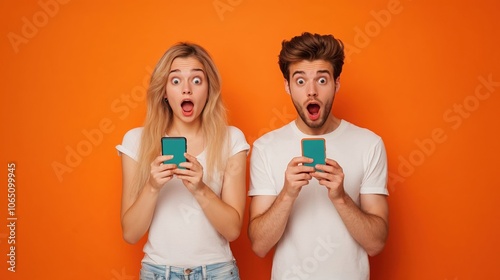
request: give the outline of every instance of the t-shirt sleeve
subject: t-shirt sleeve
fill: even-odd
[[[117,145],[116,148],[118,151],[118,155],[124,154],[130,157],[136,161],[138,161],[138,155],[139,151],[142,132],[143,128],[134,128],[126,133],[123,138],[122,143],[121,145]]]
[[[268,167],[268,161],[266,160],[265,153],[258,146],[254,145],[252,149],[250,164],[250,186],[248,194],[249,196],[266,195],[276,196],[278,194],[276,189],[275,184],[272,179],[271,171]]]
[[[366,170],[365,174],[360,191],[361,194],[381,194],[388,195],[387,184],[388,177],[387,158],[385,147],[383,142],[380,138],[370,149],[365,160],[365,166]]]
[[[245,137],[242,131],[234,126],[229,126],[231,141],[231,151],[230,155],[232,156],[242,151],[246,151],[247,155],[250,148],[250,146],[247,142]]]

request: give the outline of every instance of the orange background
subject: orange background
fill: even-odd
[[[138,279],[143,244],[129,245],[122,240],[119,216],[121,185],[120,159],[114,147],[128,129],[141,125],[145,114],[144,93],[151,70],[165,50],[174,43],[185,40],[199,43],[209,50],[220,70],[223,80],[223,95],[229,111],[230,122],[243,130],[250,144],[263,133],[286,124],[296,116],[285,90],[277,62],[281,41],[305,31],[334,34],[347,45],[347,59],[341,79],[342,85],[333,109],[337,115],[363,127],[367,127],[383,137],[387,148],[390,174],[390,235],[385,251],[371,259],[372,279],[498,279],[500,219],[497,200],[500,195],[498,137],[500,99],[499,4],[495,1],[420,1],[414,0],[356,1],[272,1],[222,0],[190,1],[70,1],[43,0],[39,1],[0,1],[1,99],[1,136],[0,201],[0,279]],[[231,244],[243,279],[269,279],[272,258],[259,259],[251,251],[245,224],[241,237]],[[7,163],[16,163],[16,273],[8,272],[9,235],[7,216]]]

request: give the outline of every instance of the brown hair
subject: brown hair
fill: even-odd
[[[337,39],[332,35],[328,35],[312,34],[308,32],[304,32],[302,35],[293,37],[290,41],[283,40],[282,44],[282,48],[279,55],[279,67],[285,79],[289,82],[289,68],[290,64],[306,60],[324,60],[330,62],[333,68],[334,79],[337,79],[341,74],[345,56],[344,53],[344,46],[341,40]]]

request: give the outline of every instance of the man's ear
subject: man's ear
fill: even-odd
[[[289,94],[290,94],[290,90],[289,83],[286,79],[284,79],[284,83],[285,91]]]
[[[340,77],[337,77],[336,81],[335,82],[335,94],[337,93],[340,88]]]

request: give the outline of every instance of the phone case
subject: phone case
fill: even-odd
[[[187,149],[187,142],[185,137],[162,137],[161,140],[162,151],[162,155],[173,155],[174,157],[170,160],[164,161],[165,164],[169,164],[173,163],[177,165],[179,169],[184,169],[184,167],[180,167],[179,164],[186,161],[184,154]]]
[[[325,164],[326,158],[326,152],[325,139],[321,138],[305,138],[301,140],[302,146],[302,155],[306,157],[311,158],[314,160],[312,163],[305,163],[304,165],[313,167],[317,164]]]

